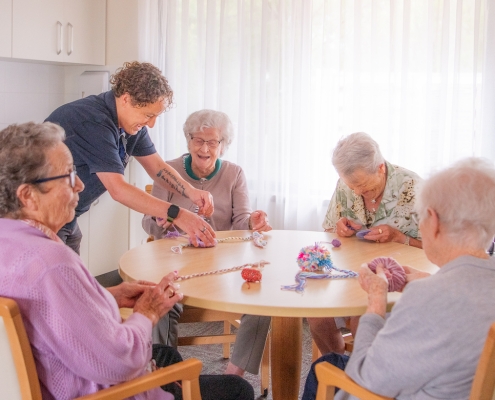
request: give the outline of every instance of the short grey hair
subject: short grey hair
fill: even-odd
[[[493,215],[495,208],[495,169],[490,161],[474,157],[461,160],[450,167],[434,174],[428,179],[419,184],[415,208],[421,219],[426,217],[428,208],[433,209],[437,214],[441,223],[445,226],[446,231],[451,242],[459,246],[487,249],[495,234],[495,219]]]
[[[12,218],[19,218],[22,205],[19,200],[16,192],[20,185],[31,182],[44,177],[50,172],[51,165],[48,163],[46,155],[48,150],[54,147],[65,139],[65,131],[58,125],[48,122],[39,124],[30,122],[28,123],[11,125],[0,132],[0,217],[8,216]]]
[[[334,150],[332,158],[332,162],[339,175],[348,177],[353,174],[356,170],[362,169],[369,174],[374,174],[378,171],[378,167],[385,162],[384,158],[381,153],[377,142],[369,135],[363,132],[357,132],[349,135],[339,140]]]
[[[189,147],[189,140],[191,139],[194,132],[201,132],[206,128],[217,128],[220,132],[220,137],[222,141],[220,149],[220,155],[221,157],[231,144],[234,137],[234,130],[232,122],[226,113],[219,111],[208,109],[203,109],[190,114],[183,125],[183,129],[185,137],[188,142],[188,149]]]

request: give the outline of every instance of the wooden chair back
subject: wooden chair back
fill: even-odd
[[[335,386],[358,398],[369,400],[391,400],[390,398],[376,394],[360,386],[355,382],[343,371],[327,362],[323,362],[316,365],[315,369],[318,382],[318,388],[316,400],[334,400]],[[485,344],[481,354],[475,374],[469,400],[491,400],[495,398],[495,322],[489,330]]]
[[[1,388],[0,399],[17,400],[42,400],[41,391],[34,359],[29,341],[17,303],[11,299],[0,297],[0,382]],[[110,399],[121,399],[133,396],[139,393],[173,382],[182,380],[183,400],[201,400],[199,385],[199,377],[202,367],[201,361],[193,358],[155,371],[127,382],[122,383],[89,395],[78,398],[89,400]]]

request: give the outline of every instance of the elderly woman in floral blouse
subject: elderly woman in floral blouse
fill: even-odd
[[[339,141],[333,153],[332,162],[340,178],[328,208],[323,225],[325,231],[334,232],[343,237],[350,237],[360,230],[370,230],[363,238],[378,243],[391,242],[422,248],[421,238],[417,223],[411,217],[415,200],[415,189],[420,177],[415,173],[386,161],[382,155],[378,145],[368,134],[360,132],[351,134]],[[322,354],[331,352],[344,353],[344,342],[337,325],[341,325],[342,321],[331,318],[308,318],[312,336]],[[351,331],[355,332],[359,318],[351,317]]]

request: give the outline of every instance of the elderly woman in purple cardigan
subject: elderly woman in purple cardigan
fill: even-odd
[[[0,132],[0,271],[0,296],[12,298],[18,303],[31,345],[44,399],[69,399],[92,393],[104,388],[145,374],[153,365],[164,366],[180,361],[181,357],[174,348],[151,344],[151,327],[183,297],[173,282],[174,274],[167,275],[157,284],[145,282],[124,283],[106,290],[92,277],[77,254],[63,243],[55,233],[66,223],[74,218],[75,208],[84,185],[77,176],[71,153],[63,141],[65,136],[63,128],[48,122],[41,124],[30,123],[10,126]],[[219,375],[199,378],[203,399],[254,399],[253,388],[240,377]],[[173,399],[174,395],[158,388],[134,397],[142,399]],[[124,323],[120,316],[119,307],[133,308],[134,312]],[[172,384],[165,389],[174,392],[176,400],[182,397],[178,385]]]
[[[167,162],[180,174],[182,178],[196,188],[208,191],[213,195],[216,210],[207,222],[216,230],[238,230],[251,229],[255,231],[267,231],[271,230],[266,213],[260,210],[252,211],[250,205],[246,178],[241,167],[231,162],[220,159],[233,141],[233,124],[225,113],[219,111],[204,109],[191,114],[184,124],[183,129],[189,152],[173,160]],[[227,374],[244,375],[244,370],[257,375],[270,323],[270,317],[243,315],[231,359],[226,371]],[[177,303],[167,317],[162,319],[154,331],[154,341],[177,347],[178,319],[183,307]],[[196,206],[188,199],[154,185],[152,195],[191,211],[197,211]],[[156,220],[153,216],[146,215],[143,219],[143,229],[156,238],[162,238],[172,226],[165,221]]]

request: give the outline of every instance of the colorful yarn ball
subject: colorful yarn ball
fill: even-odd
[[[407,277],[405,272],[402,266],[394,259],[390,257],[377,257],[371,261],[368,265],[372,272],[376,273],[376,269],[379,264],[383,265],[385,269],[385,274],[387,278],[389,283],[388,292],[402,291],[406,284]]]
[[[197,241],[198,243],[198,247],[202,248],[209,247],[215,247],[218,243],[217,239],[214,239],[214,243],[213,246],[206,246],[204,242],[199,239],[200,238],[196,236]],[[189,238],[189,244],[192,245],[193,245],[191,238]]]
[[[249,283],[250,282],[260,282],[262,278],[262,274],[261,273],[258,269],[250,268],[243,268],[241,272],[241,275],[244,280]]]
[[[325,247],[320,245],[319,243],[315,243],[315,245],[309,246],[302,248],[297,258],[297,262],[302,271],[307,271],[311,272],[318,271],[324,271],[329,269],[333,266],[330,253]]]

